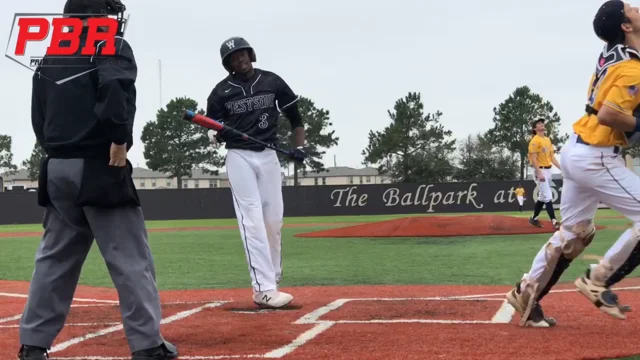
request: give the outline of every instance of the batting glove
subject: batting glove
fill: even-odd
[[[291,151],[291,156],[295,162],[303,163],[307,156],[307,154],[303,151],[302,147],[297,147],[297,148]]]

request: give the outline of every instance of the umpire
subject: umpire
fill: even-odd
[[[46,360],[52,344],[64,326],[84,262],[95,239],[118,293],[124,331],[134,360],[163,360],[177,358],[177,350],[172,344],[165,342],[160,333],[161,309],[159,294],[156,286],[154,263],[148,242],[145,224],[136,190],[131,177],[132,167],[126,156],[133,140],[132,133],[135,112],[137,67],[131,47],[123,38],[125,6],[118,0],[67,0],[63,13],[82,18],[109,15],[117,17],[120,33],[116,40],[117,55],[100,57],[100,43],[96,56],[81,56],[80,52],[87,40],[87,30],[83,29],[80,48],[74,57],[46,57],[33,75],[32,102],[32,124],[37,140],[47,154],[40,168],[38,204],[46,208],[43,221],[44,233],[36,253],[35,262],[28,298],[20,324],[20,350],[17,358],[23,360]]]

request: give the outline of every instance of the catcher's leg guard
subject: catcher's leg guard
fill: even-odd
[[[545,317],[539,305],[539,301],[550,291],[573,260],[582,253],[595,237],[595,227],[592,221],[584,221],[570,228],[564,226],[561,230],[556,232],[540,251],[534,261],[530,273],[525,275],[517,287],[507,294],[507,300],[521,316],[520,326],[549,327],[556,324],[555,319]]]
[[[610,290],[611,286],[617,283],[634,270],[640,263],[640,224],[636,223],[633,228],[628,230],[620,236],[617,242],[613,245],[599,264],[587,270],[586,274],[575,281],[575,285],[581,293],[603,312],[619,319],[626,319],[624,313],[631,310],[629,306],[619,304],[617,295]]]

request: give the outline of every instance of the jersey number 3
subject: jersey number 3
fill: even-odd
[[[603,70],[603,71],[596,75],[591,86],[591,87],[588,100],[588,104],[593,107],[596,98],[600,87],[608,71],[608,68],[607,68]]]

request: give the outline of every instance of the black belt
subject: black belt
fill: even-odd
[[[539,166],[540,169],[550,169],[553,167],[551,166]]]
[[[598,110],[597,110],[591,106],[587,104],[585,110],[588,115],[598,115]]]
[[[591,146],[591,144],[583,140],[579,134],[577,137],[577,143],[589,146]],[[613,146],[613,150],[614,154],[619,154],[621,151],[621,147],[619,146]]]

